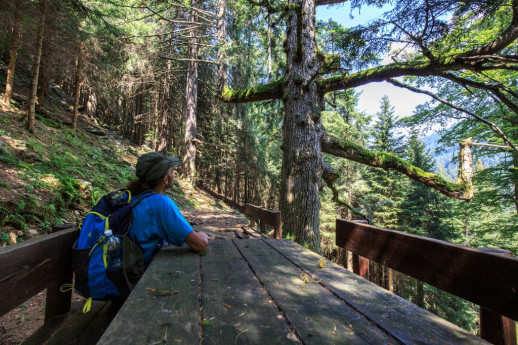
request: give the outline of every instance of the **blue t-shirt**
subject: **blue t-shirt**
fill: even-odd
[[[187,235],[193,230],[174,202],[167,196],[160,194],[154,194],[142,200],[134,209],[132,223],[129,232],[131,237],[139,244],[143,251],[144,262],[147,264],[151,258],[153,253],[157,246],[162,243],[164,239],[170,244],[178,246],[184,246]]]

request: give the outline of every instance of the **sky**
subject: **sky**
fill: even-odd
[[[355,89],[362,92],[359,100],[358,109],[364,111],[368,114],[374,114],[379,111],[382,97],[388,95],[392,106],[394,107],[395,114],[398,118],[411,115],[416,106],[432,99],[428,96],[421,94],[414,93],[405,89],[399,88],[385,82],[381,83],[372,83]],[[366,23],[371,20],[380,16],[386,9],[379,9],[373,6],[364,6],[359,13],[358,9],[351,13],[350,8],[350,1],[343,4],[330,6],[318,6],[316,16],[317,20],[327,21],[328,19],[332,19],[346,27],[350,27]]]

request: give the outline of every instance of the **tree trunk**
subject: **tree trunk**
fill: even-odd
[[[218,14],[217,25],[218,29],[217,31],[218,41],[218,45],[220,48],[218,52],[218,86],[220,93],[226,85],[227,80],[226,75],[226,67],[225,63],[226,57],[225,45],[226,39],[226,25],[225,16],[226,0],[218,0]]]
[[[171,60],[167,60],[166,65],[167,67],[163,87],[162,98],[159,105],[160,113],[160,125],[158,131],[158,138],[157,142],[156,151],[165,153],[167,149],[168,125],[168,106],[169,100],[170,80],[170,76],[171,72],[172,64]]]
[[[267,71],[267,75],[268,81],[271,81],[272,77],[272,42],[271,21],[270,17],[268,15],[267,22]]]
[[[390,292],[394,292],[395,288],[394,283],[394,271],[390,268],[387,267],[387,271],[388,287],[387,287]]]
[[[32,75],[33,73],[29,102],[29,106],[26,127],[30,133],[34,133],[35,111],[36,99],[36,95],[38,83],[40,63],[41,59],[42,50],[44,35],[45,22],[47,7],[47,0],[41,0],[40,5],[40,14],[39,27],[38,27],[36,51]]]
[[[424,285],[422,281],[416,280],[416,295],[415,304],[420,307],[424,307]]]
[[[78,111],[79,105],[80,92],[82,75],[83,61],[83,42],[80,42],[78,47],[75,78],[74,95],[74,104],[72,120],[72,124],[71,126],[73,131],[75,132],[77,128]]]
[[[185,154],[183,158],[183,166],[184,174],[192,184],[194,181],[194,176],[196,172],[195,162],[196,156],[196,147],[191,139],[196,138],[196,132],[197,122],[196,118],[197,104],[197,89],[198,67],[198,62],[196,61],[198,53],[197,37],[197,30],[193,29],[190,34],[189,43],[189,57],[186,88],[186,121],[184,141],[185,147]],[[191,10],[191,21],[195,26],[196,18],[196,12]],[[190,5],[193,5],[192,0]]]
[[[16,5],[13,28],[10,47],[8,68],[7,75],[5,92],[3,102],[5,105],[9,105],[12,97],[12,92],[14,83],[15,69],[18,52],[20,46],[21,38],[20,32],[21,22],[21,17],[23,0],[17,0]]]
[[[314,251],[320,252],[320,240],[319,217],[320,206],[319,189],[322,173],[322,159],[320,139],[320,98],[317,92],[317,86],[313,79],[320,68],[316,57],[315,22],[315,2],[307,0],[301,1],[289,1],[290,12],[288,17],[287,40],[285,46],[287,57],[287,64],[285,82],[283,87],[285,114],[283,128],[283,158],[281,174],[281,193],[280,206],[284,231],[294,235],[297,242],[309,244]]]
[[[512,164],[514,169],[511,170],[511,177],[513,193],[511,196],[511,198],[514,204],[516,213],[518,216],[518,154],[515,150],[511,152],[512,160]],[[518,128],[518,118],[514,116],[510,116],[510,123],[514,128]],[[512,131],[512,139],[514,143],[518,136],[517,131]]]
[[[86,110],[87,114],[91,117],[95,117],[97,114],[97,103],[98,103],[96,94],[94,90],[90,89],[86,105]]]
[[[50,18],[52,17],[47,15],[45,21],[46,33],[44,41],[43,39],[42,54],[40,63],[39,74],[37,91],[36,104],[36,110],[41,113],[43,109],[45,103],[45,99],[47,98],[49,93],[50,79],[48,69],[49,71],[49,62],[51,58],[51,38],[49,34],[50,30],[51,21]]]

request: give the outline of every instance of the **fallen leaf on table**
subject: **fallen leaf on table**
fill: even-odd
[[[170,295],[179,294],[179,292],[178,290],[174,291],[163,290],[159,290],[147,287],[146,289],[150,291],[155,294],[160,295]]]
[[[231,307],[232,309],[231,305],[228,304],[224,304],[225,307],[230,309]]]
[[[325,258],[320,258],[318,266],[320,268],[325,268],[326,263],[324,259]]]

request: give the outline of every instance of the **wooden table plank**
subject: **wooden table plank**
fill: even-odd
[[[301,250],[301,246],[291,241],[266,240],[266,242],[298,265],[302,269],[312,275],[323,284],[390,333],[400,341],[409,344],[487,344],[487,342],[433,314],[373,284],[338,265],[327,260],[324,269],[319,268],[319,261],[321,256],[307,250]]]
[[[301,271],[284,257],[274,250],[262,240],[233,240],[269,292],[304,344],[396,344],[397,342],[375,327],[367,320],[336,297],[328,290],[313,281],[306,283]],[[305,250],[302,246],[299,250]]]
[[[228,240],[216,240],[211,242],[206,254],[202,256],[202,343],[207,345],[214,344],[294,344],[293,338],[292,333],[263,287],[255,277],[247,263],[240,254],[232,241]]]
[[[197,344],[199,339],[199,255],[190,251],[186,246],[181,248],[165,246],[157,255],[138,284],[104,334],[98,344],[139,344]],[[162,295],[152,292],[148,288],[167,291],[178,291],[178,294],[168,295]]]

